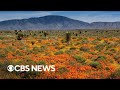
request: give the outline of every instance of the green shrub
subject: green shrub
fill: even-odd
[[[17,37],[17,40],[23,40],[21,39],[25,36],[21,33],[19,33]]]
[[[65,39],[60,41],[63,43],[67,42],[66,41]]]
[[[96,45],[95,48],[96,50],[100,51],[104,49],[105,45],[103,44],[98,44],[100,45]]]
[[[17,50],[16,53],[16,55],[21,56],[23,56],[23,53]]]
[[[31,41],[31,44],[34,45],[35,43],[35,41]]]
[[[70,50],[76,50],[76,48],[75,47],[71,47]]]
[[[6,48],[8,52],[15,52],[16,50],[16,49],[10,46]]]
[[[83,38],[81,42],[83,44],[85,44],[89,43],[88,39],[87,38]]]
[[[40,65],[46,65],[45,61],[42,61],[42,60],[37,63]]]
[[[115,79],[119,78],[120,80],[120,67],[119,69],[115,71],[115,72],[110,75],[110,78],[114,79],[117,78]]]
[[[104,68],[107,70],[110,70],[109,67]]]
[[[95,60],[105,60],[107,58],[104,56],[97,56],[99,57]]]
[[[66,67],[60,67],[62,68],[58,68],[58,72],[61,74],[69,71],[67,69]]]
[[[74,52],[70,50],[66,50],[65,53],[70,54],[72,54]]]
[[[6,54],[4,54],[0,53],[0,58],[5,58],[6,56]]]
[[[88,52],[90,49],[88,47],[84,46],[80,48],[81,51]]]
[[[111,50],[110,48],[110,52],[115,53],[116,53],[116,51],[113,47]]]
[[[68,63],[72,66],[74,66],[76,62],[72,61],[71,61]]]
[[[63,54],[63,51],[59,51],[54,54],[56,55]]]
[[[74,45],[79,45],[81,43],[79,42],[78,42]]]
[[[95,68],[100,67],[100,63],[96,61],[92,61],[90,64],[90,66],[94,67]]]
[[[84,58],[83,58],[79,56],[75,55],[74,58],[78,61],[76,62],[83,63],[86,61]]]
[[[41,48],[37,47],[33,47],[34,54],[35,53],[42,52],[47,48],[43,46],[39,47]]]
[[[3,40],[4,38],[5,37],[0,37],[0,40]]]
[[[113,55],[113,53],[111,52],[104,52],[104,54]]]
[[[120,55],[115,55],[114,58],[116,60],[120,59]]]

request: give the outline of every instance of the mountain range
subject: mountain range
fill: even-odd
[[[0,24],[0,30],[64,30],[68,29],[66,30],[71,29],[120,29],[120,22],[94,22],[90,23],[77,20],[72,19],[64,16],[54,15],[50,15],[41,17],[36,17],[25,19],[16,19],[1,21]]]

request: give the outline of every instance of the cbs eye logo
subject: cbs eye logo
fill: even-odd
[[[19,72],[20,71],[29,71],[30,70],[29,65],[24,65],[26,66],[22,65],[18,65],[12,66],[14,65],[9,65],[7,68],[8,71],[10,72],[15,71]]]
[[[8,71],[10,72],[14,71],[14,66],[13,65],[9,65],[7,68]]]

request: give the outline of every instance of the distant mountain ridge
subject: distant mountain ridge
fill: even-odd
[[[49,15],[47,16],[39,17],[35,17],[27,19],[17,19],[9,20],[1,21],[0,24],[0,30],[59,30],[74,29],[120,29],[120,22],[97,22],[89,23],[77,20],[72,19],[64,16],[54,15]]]

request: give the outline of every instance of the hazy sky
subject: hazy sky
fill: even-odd
[[[57,15],[66,16],[70,18],[83,21],[91,23],[91,22],[95,22],[99,21],[104,22],[111,22],[120,21],[120,11],[0,11],[0,21],[14,19],[20,19],[34,17],[39,17],[49,15]]]

